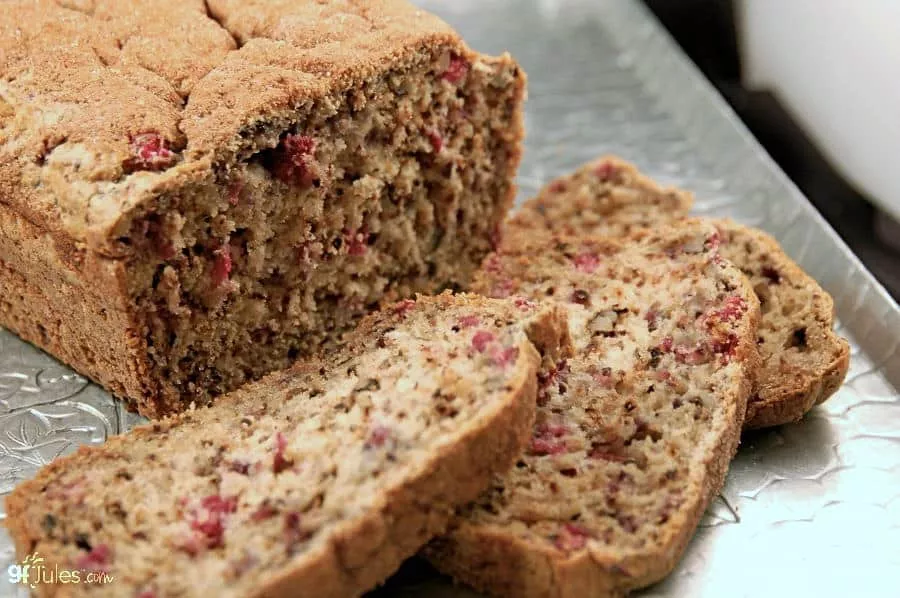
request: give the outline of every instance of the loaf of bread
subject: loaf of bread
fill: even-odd
[[[758,343],[763,365],[758,382],[749,400],[745,428],[770,427],[798,420],[814,406],[823,402],[839,388],[849,368],[849,344],[834,332],[834,311],[832,298],[784,252],[775,239],[763,232],[728,220],[710,221],[719,231],[722,256],[737,265],[750,280],[762,306]],[[530,236],[553,230],[570,234],[619,237],[672,223],[683,217],[690,204],[687,193],[674,190],[666,191],[673,199],[664,202],[659,194],[645,191],[654,187],[629,164],[613,157],[604,157],[550,183],[510,219],[508,235]]]
[[[57,460],[16,489],[7,500],[8,523],[20,556],[37,552],[49,567],[106,571],[115,581],[107,585],[37,586],[42,595],[139,597],[354,596],[379,583],[432,536],[443,531],[454,510],[486,488],[492,475],[506,470],[527,444],[534,418],[538,366],[562,359],[571,347],[563,311],[526,302],[444,295],[404,301],[366,319],[337,351],[270,375],[218,400],[213,406],[184,413]]]
[[[640,243],[582,236],[519,237],[515,242],[505,240],[500,251],[488,257],[473,288],[493,296],[522,295],[537,300],[558,302],[567,309],[576,354],[542,373],[538,394],[538,411],[530,445],[508,473],[496,477],[490,489],[461,513],[449,532],[426,547],[425,554],[441,571],[495,596],[523,598],[596,598],[619,595],[659,580],[675,566],[707,505],[720,487],[737,445],[758,358],[755,339],[760,305],[742,273],[718,254],[716,229],[701,222],[685,222],[676,229],[664,229]]]
[[[86,1],[10,0],[0,15],[0,323],[121,396],[150,418],[183,410],[310,353],[383,300],[465,285],[496,239],[497,229],[513,199],[522,132],[523,73],[508,55],[493,59],[474,52],[441,20],[400,0],[90,0]]]

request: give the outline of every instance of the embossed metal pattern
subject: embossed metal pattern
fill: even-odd
[[[520,200],[531,195],[547,180],[607,151],[633,161],[658,181],[691,189],[698,197],[696,213],[729,216],[774,234],[787,251],[835,297],[841,333],[852,340],[852,360],[847,382],[839,393],[800,423],[747,435],[731,468],[725,488],[708,511],[681,564],[669,578],[641,595],[667,597],[896,597],[900,589],[900,310],[777,167],[640,4],[632,0],[421,0],[419,4],[447,18],[479,51],[512,51],[530,76],[527,116],[527,149],[520,176]],[[140,421],[103,391],[10,334],[0,331],[0,495],[44,464],[84,443],[98,443]],[[414,562],[375,595],[453,597],[474,596]],[[0,537],[0,597],[14,595],[4,571],[14,555],[6,535]]]

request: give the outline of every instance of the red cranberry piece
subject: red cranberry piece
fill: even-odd
[[[237,507],[237,501],[235,497],[224,498],[218,495],[210,495],[202,499],[199,512],[194,512],[194,517],[190,522],[191,529],[202,534],[207,548],[215,548],[222,545],[224,530],[224,522],[226,515],[233,513]]]
[[[579,525],[572,523],[566,523],[563,527],[560,533],[554,540],[554,545],[559,549],[567,552],[582,549],[591,537],[590,532],[585,528]]]
[[[589,274],[595,272],[600,263],[599,257],[595,254],[590,252],[586,252],[576,256],[573,261],[574,264],[577,270]]]
[[[540,423],[535,427],[533,436],[528,450],[530,454],[539,456],[556,455],[566,452],[566,443],[563,437],[565,436],[568,430],[565,426],[557,424]]]
[[[651,309],[646,312],[644,318],[648,325],[648,330],[651,332],[656,330],[658,326],[658,322],[659,314],[656,310]]]
[[[491,351],[491,362],[496,366],[501,367],[505,367],[515,362],[518,355],[518,347],[512,347],[502,348],[496,345]]]
[[[345,239],[344,243],[347,248],[348,254],[352,256],[360,256],[365,255],[368,249],[368,234],[364,228],[363,228],[356,232],[344,231]]]
[[[528,449],[529,454],[537,456],[559,455],[565,452],[566,446],[564,442],[549,440],[542,438],[533,438]]]
[[[276,178],[285,183],[292,184],[305,188],[312,185],[314,178],[312,171],[312,166],[317,143],[312,137],[296,134],[288,134],[282,140],[275,152],[275,163],[273,169]]]
[[[468,72],[470,67],[467,61],[461,57],[455,54],[451,54],[449,65],[442,75],[443,79],[453,84],[459,83],[465,76]]]
[[[395,304],[392,309],[394,313],[398,315],[401,319],[405,319],[406,317],[415,306],[416,304],[415,300],[411,299],[405,299]]]
[[[365,448],[382,448],[392,437],[392,432],[389,427],[382,425],[373,426],[365,443]]]
[[[149,590],[144,590],[137,594],[136,598],[157,598],[155,591],[151,590],[147,589]]]
[[[435,154],[437,154],[441,152],[444,146],[443,138],[439,132],[435,129],[426,129],[426,136],[427,136]]]
[[[605,367],[592,374],[592,378],[601,388],[610,389],[614,387],[615,383],[611,368]]]
[[[160,171],[174,164],[177,155],[168,148],[168,142],[159,134],[155,132],[146,132],[132,136],[130,148],[132,156],[126,163],[126,169],[133,171]]]
[[[514,302],[515,306],[522,311],[529,311],[536,308],[538,306],[535,302],[522,297],[515,297]]]
[[[725,322],[736,321],[747,311],[747,305],[744,299],[740,297],[732,296],[725,301],[725,305],[720,309],[713,312],[712,317],[717,320]]]
[[[212,282],[215,287],[219,287],[224,283],[229,280],[233,265],[230,244],[227,243],[213,251],[214,258],[211,276]]]
[[[293,465],[293,461],[286,458],[285,453],[287,446],[287,440],[283,433],[277,432],[275,436],[275,452],[273,458],[273,471],[275,474],[279,474]]]
[[[495,340],[495,336],[492,332],[485,330],[479,330],[474,335],[472,339],[472,346],[477,352],[482,353],[486,350],[487,346]]]
[[[705,248],[710,251],[716,251],[719,249],[721,242],[721,237],[718,231],[708,237],[704,243]]]
[[[235,206],[239,203],[241,193],[245,185],[244,181],[241,179],[236,179],[229,184],[227,191],[227,197],[230,205]]]
[[[709,357],[705,350],[701,346],[691,347],[680,345],[674,348],[676,362],[691,365],[700,365],[709,362]]]
[[[602,161],[594,170],[595,176],[601,181],[606,182],[610,181],[618,174],[618,170],[612,162],[606,161]]]
[[[471,328],[477,326],[480,322],[479,317],[474,315],[467,315],[459,319],[459,326],[462,328]]]
[[[77,568],[90,571],[100,571],[107,572],[112,555],[111,550],[107,544],[98,544],[92,548],[89,552],[79,557],[75,564]]]
[[[670,336],[666,336],[660,345],[661,350],[664,352],[671,352],[673,345],[673,338]]]
[[[264,502],[250,515],[251,521],[257,522],[266,520],[274,516],[278,511],[267,502]]]

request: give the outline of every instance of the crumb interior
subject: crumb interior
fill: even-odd
[[[366,338],[328,356],[270,376],[207,409],[189,412],[178,418],[145,426],[73,461],[47,478],[40,499],[30,503],[24,515],[41,534],[25,552],[36,550],[57,565],[110,572],[116,584],[77,586],[92,596],[190,596],[247,596],[290,567],[339,567],[326,577],[346,576],[349,584],[384,552],[401,551],[397,564],[433,535],[436,520],[446,522],[455,505],[441,486],[410,498],[424,514],[414,523],[390,501],[418,478],[440,470],[438,462],[480,422],[489,421],[511,401],[519,401],[515,390],[535,366],[523,349],[530,346],[517,309],[479,306],[443,315],[430,308],[415,308],[410,301],[366,331]],[[337,562],[315,557],[316,551],[337,544]],[[352,534],[353,542],[342,542],[344,533]]]
[[[350,90],[320,100],[298,112],[255,124],[245,135],[252,147],[240,161],[217,170],[215,179],[160,199],[160,203],[134,220],[131,241],[138,249],[129,267],[131,296],[144,320],[154,377],[165,381],[155,414],[182,409],[186,402],[200,403],[311,353],[338,336],[383,299],[465,286],[483,256],[490,250],[511,195],[510,182],[518,160],[512,139],[517,100],[516,66],[507,61],[481,58],[470,65],[447,48],[419,56],[414,65],[389,71]]]
[[[565,555],[586,549],[610,549],[625,554],[672,541],[674,529],[707,498],[701,489],[707,473],[704,459],[721,449],[726,429],[737,427],[743,366],[733,358],[738,346],[738,331],[750,318],[749,287],[741,285],[737,270],[723,271],[713,248],[718,237],[705,238],[703,233],[625,250],[614,243],[584,238],[547,244],[543,251],[533,246],[492,255],[474,287],[491,295],[522,294],[531,298],[558,301],[567,307],[576,355],[541,374],[536,421],[530,446],[510,472],[496,478],[491,488],[463,513],[463,526],[501,527],[509,533]]]

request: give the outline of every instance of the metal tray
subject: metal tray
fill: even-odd
[[[532,195],[544,181],[606,151],[631,159],[656,180],[694,190],[698,198],[697,213],[730,216],[776,235],[788,252],[835,297],[842,334],[852,339],[852,366],[842,391],[800,423],[746,436],[722,493],[708,511],[680,566],[666,581],[642,593],[646,596],[897,597],[900,585],[900,309],[770,159],[639,2],[633,0],[425,0],[418,3],[444,17],[477,49],[491,52],[512,51],[530,75],[527,149],[520,176],[521,198]],[[41,466],[83,443],[99,443],[141,421],[97,387],[9,333],[0,331],[0,496]],[[474,596],[413,561],[374,596]],[[7,536],[0,536],[0,597],[17,595],[4,574],[14,555]]]

